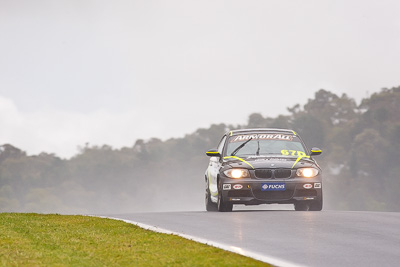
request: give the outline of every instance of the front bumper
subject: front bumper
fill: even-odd
[[[301,201],[313,201],[322,199],[322,184],[321,177],[318,176],[314,178],[271,179],[250,179],[252,178],[238,180],[226,178],[222,178],[222,196],[224,200],[233,204],[257,205],[260,204],[271,204],[275,203],[282,204],[292,204]],[[274,186],[278,188],[284,184],[284,190],[280,189],[276,190],[263,190],[263,185],[265,189],[266,184]]]

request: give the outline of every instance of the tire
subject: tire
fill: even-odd
[[[218,211],[223,212],[231,212],[233,208],[233,204],[231,203],[227,203],[223,200],[222,193],[222,186],[219,185],[218,188],[218,196],[217,207]]]
[[[208,181],[206,184],[206,185],[205,200],[206,211],[217,211],[217,204],[212,202],[211,200],[211,196],[208,185]]]
[[[295,210],[298,211],[306,211],[310,210],[310,204],[302,201],[295,203],[294,206]]]
[[[310,206],[309,210],[312,211],[321,211],[323,207],[323,200],[321,196],[321,199],[314,201],[310,204]]]
[[[320,200],[316,200],[311,202],[298,202],[294,204],[295,210],[298,211],[321,211],[323,206],[323,202],[321,198]]]

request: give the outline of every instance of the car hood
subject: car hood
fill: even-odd
[[[265,168],[289,168],[310,167],[314,167],[317,165],[313,159],[302,157],[294,166],[294,164],[298,158],[296,157],[278,156],[260,156],[240,157],[242,158],[236,157],[224,157],[224,165],[234,168],[260,169]]]

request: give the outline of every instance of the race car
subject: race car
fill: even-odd
[[[240,204],[249,205],[270,204],[274,203],[283,204],[294,204],[295,211],[321,211],[323,206],[322,183],[322,170],[313,157],[322,153],[318,147],[308,150],[302,139],[295,131],[287,129],[244,129],[229,131],[224,134],[217,148],[205,152],[210,158],[208,167],[205,174],[205,203],[207,211],[216,211],[227,212],[232,211],[234,205]]]

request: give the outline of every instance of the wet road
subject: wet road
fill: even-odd
[[[193,212],[139,213],[107,216],[134,221],[201,238],[237,247],[243,250],[269,256],[299,265],[313,266],[400,266],[400,213],[382,212],[356,212],[334,211],[310,212],[280,211],[235,211],[230,213],[204,212]]]

